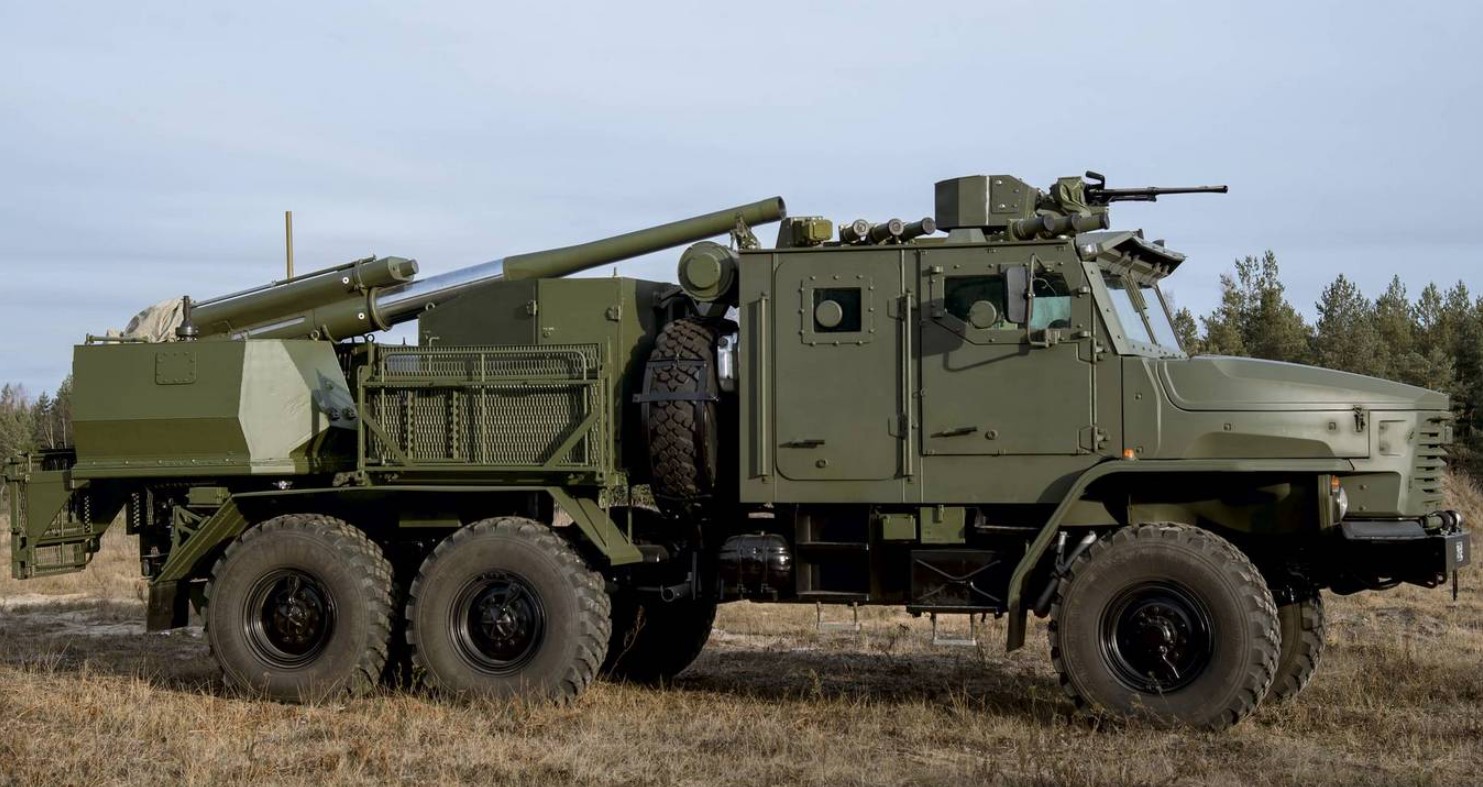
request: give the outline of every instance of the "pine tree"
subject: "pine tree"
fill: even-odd
[[[1381,352],[1380,335],[1376,327],[1375,307],[1351,280],[1342,274],[1324,289],[1316,307],[1319,315],[1313,347],[1315,364],[1323,367],[1363,374],[1381,376],[1385,370]]]
[[[43,391],[31,406],[32,444],[39,449],[51,449],[57,447],[59,440],[53,417],[53,401],[50,395]]]
[[[1235,262],[1235,275],[1223,275],[1221,279],[1222,299],[1214,315],[1202,319],[1205,328],[1204,351],[1214,354],[1248,356],[1293,362],[1308,362],[1311,357],[1311,332],[1298,311],[1286,299],[1276,255],[1270,249],[1260,258],[1249,256]]]
[[[1298,363],[1305,363],[1311,360],[1311,332],[1299,313],[1285,297],[1285,289],[1280,280],[1278,263],[1275,254],[1269,249],[1261,260],[1256,273],[1254,307],[1248,326],[1247,345],[1254,357]]]
[[[1176,336],[1185,352],[1191,355],[1199,354],[1204,352],[1196,320],[1193,314],[1186,308],[1180,308],[1175,312],[1172,322],[1172,326]]]
[[[1221,292],[1221,302],[1214,314],[1200,318],[1206,332],[1201,343],[1203,353],[1233,356],[1249,356],[1244,339],[1244,325],[1247,318],[1249,295],[1245,285],[1249,280],[1249,268],[1254,258],[1248,257],[1243,261],[1236,261],[1236,275],[1222,274],[1220,278]]]
[[[9,384],[0,386],[0,460],[32,450],[33,436],[32,411],[28,396],[22,386]]]

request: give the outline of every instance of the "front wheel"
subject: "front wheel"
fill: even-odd
[[[1127,527],[1095,543],[1079,557],[1059,584],[1050,627],[1052,658],[1064,689],[1079,706],[1159,723],[1218,729],[1237,723],[1257,707],[1274,680],[1280,644],[1277,610],[1261,573],[1242,552],[1215,534],[1185,525],[1158,524]]]
[[[440,693],[507,698],[518,696],[563,701],[579,695],[593,679],[603,658],[610,630],[609,604],[601,576],[589,568],[573,548],[545,526],[528,519],[509,517],[478,521],[459,530],[440,543],[424,563],[410,590],[406,619],[414,669],[426,686]]]

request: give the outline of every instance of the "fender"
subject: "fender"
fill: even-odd
[[[1074,482],[1019,561],[1009,583],[1006,651],[1013,651],[1023,647],[1027,622],[1023,598],[1029,576],[1042,559],[1060,531],[1062,522],[1074,503],[1080,500],[1092,483],[1118,474],[1192,473],[1196,472],[1255,473],[1287,472],[1320,474],[1353,472],[1353,463],[1347,460],[1329,459],[1302,459],[1282,460],[1260,459],[1220,459],[1216,460],[1110,460],[1093,466],[1081,474]]]

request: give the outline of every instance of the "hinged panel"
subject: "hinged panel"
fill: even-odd
[[[924,252],[921,280],[925,318],[921,338],[921,443],[923,455],[1070,455],[1095,452],[1100,436],[1095,427],[1091,296],[1082,290],[1080,265],[1060,254],[1059,244],[1028,244],[997,249],[933,250]],[[1033,265],[1035,296],[1028,325],[1011,323],[1005,315],[1008,295],[1007,269]]]
[[[773,318],[777,406],[775,412],[776,466],[780,474],[792,480],[885,480],[901,475],[901,343],[904,332],[902,321],[887,318],[888,305],[901,297],[901,251],[863,250],[822,254],[803,252],[781,255],[773,276],[779,304]]]

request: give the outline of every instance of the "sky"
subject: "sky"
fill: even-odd
[[[0,2],[0,367],[0,379],[49,390],[69,371],[71,346],[170,296],[205,298],[282,277],[284,210],[294,210],[296,265],[301,272],[375,254],[416,257],[425,276],[516,253],[566,245],[781,194],[793,215],[910,220],[931,214],[934,181],[969,174],[1012,173],[1044,188],[1057,177],[1097,169],[1115,186],[1229,184],[1232,192],[1114,206],[1113,227],[1142,229],[1192,257],[1168,283],[1178,303],[1201,313],[1218,302],[1220,277],[1237,257],[1275,250],[1293,303],[1311,317],[1322,286],[1343,272],[1373,296],[1397,273],[1415,295],[1429,280],[1482,290],[1483,212],[1475,202],[1483,177],[1480,3],[1240,2],[695,3],[273,2],[227,3]],[[619,264],[620,275],[673,280],[677,251]]]

